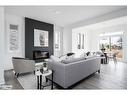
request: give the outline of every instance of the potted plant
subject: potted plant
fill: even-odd
[[[43,64],[43,71],[47,71],[48,70],[47,65],[47,63],[45,61]]]

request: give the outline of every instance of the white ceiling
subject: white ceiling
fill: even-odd
[[[98,16],[102,16],[106,14],[110,14],[108,13],[113,12],[121,10],[125,8],[127,8],[127,7],[123,6],[6,6],[5,9],[5,13],[12,14],[25,17],[28,17],[39,20],[46,22],[55,24],[61,26],[65,26],[84,20],[84,21],[86,20],[98,17]]]
[[[117,27],[119,25],[123,25],[127,24],[127,16],[123,16],[125,17],[122,17],[110,20],[106,21],[93,24],[85,26],[78,27],[77,29],[83,29],[88,31],[92,31],[90,30],[94,31],[98,29],[106,28],[109,27],[116,26]]]

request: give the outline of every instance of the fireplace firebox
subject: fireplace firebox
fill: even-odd
[[[49,58],[49,52],[45,51],[34,51],[33,54],[33,58],[34,60],[45,59]]]

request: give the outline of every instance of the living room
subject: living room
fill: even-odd
[[[1,86],[5,89],[9,88],[12,89],[126,89],[127,87],[125,83],[126,77],[121,75],[126,75],[127,61],[127,34],[126,30],[127,20],[126,22],[127,16],[127,6],[2,6],[0,8],[0,21],[2,22],[0,25],[1,29],[0,40],[1,45],[0,52],[1,52],[0,57],[2,59],[1,70]],[[44,67],[42,63],[46,63],[47,69],[49,70],[48,74],[54,78],[48,78],[50,86],[42,87],[41,83],[47,82],[47,78],[43,77],[41,79],[40,74],[38,79],[38,74],[36,68],[35,63],[41,63],[37,65]],[[106,40],[102,40],[100,38],[111,37],[118,36],[123,38],[117,45],[114,40],[115,45],[110,42],[102,43]],[[109,60],[102,54],[100,54],[104,56],[98,56],[97,52],[101,53],[114,53],[113,49],[119,51],[113,60]],[[34,64],[34,66],[27,65],[23,66],[22,64],[27,63],[28,58],[30,60],[27,64]],[[29,69],[33,69],[32,74],[24,71]],[[19,69],[22,69],[23,74],[18,73]],[[109,81],[113,78],[117,79],[115,82]],[[19,66],[15,65],[19,62]],[[104,52],[100,49],[105,49]],[[87,62],[89,64],[83,64]],[[109,39],[105,41],[110,41]],[[122,79],[118,79],[119,77]],[[40,82],[39,84],[37,80]],[[52,59],[53,61],[49,60]]]

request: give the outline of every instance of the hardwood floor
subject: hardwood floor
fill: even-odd
[[[127,89],[127,65],[126,63],[118,62],[115,66],[114,62],[111,61],[109,64],[102,64],[101,67],[101,72],[99,75],[98,73],[94,74],[81,82],[74,87],[73,89]]]
[[[86,90],[91,89],[127,89],[127,65],[126,63],[118,62],[115,66],[114,62],[111,61],[109,64],[102,64],[101,67],[101,71],[100,75],[99,73],[96,73],[90,76],[76,84],[77,85],[72,86],[72,89],[76,90],[76,89],[80,90],[78,89],[88,89]],[[19,82],[17,80],[13,75],[13,72],[11,71],[5,71],[5,80],[7,84],[9,84],[13,85],[13,89],[23,89]]]
[[[13,88],[11,89],[23,89],[23,88],[18,81],[16,77],[14,77],[14,75],[13,70],[9,70],[4,72],[5,82],[7,84],[12,85]]]

